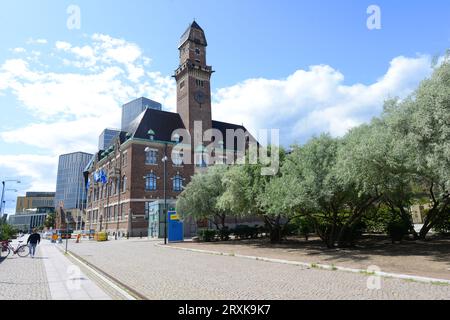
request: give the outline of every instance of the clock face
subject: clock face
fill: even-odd
[[[206,95],[201,91],[196,91],[194,94],[194,99],[200,104],[201,104],[205,103],[206,99]]]

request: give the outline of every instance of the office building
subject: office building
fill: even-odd
[[[121,131],[117,129],[106,129],[100,134],[99,139],[98,149],[101,150],[105,150],[109,148],[114,142],[115,138],[117,138]]]
[[[43,213],[48,212],[54,212],[55,192],[26,192],[26,195],[17,197],[16,208],[16,215],[23,214],[27,214],[28,210],[37,209],[38,211]]]
[[[162,110],[162,105],[155,101],[151,100],[147,98],[141,97],[123,105],[122,110],[121,130],[126,131],[128,127],[134,119],[140,115],[145,109],[149,109]],[[105,149],[99,148],[101,151]]]
[[[82,209],[85,203],[86,197],[85,179],[82,172],[94,155],[82,152],[76,152],[74,153],[66,154],[59,157],[56,187],[56,192],[54,204],[54,207],[58,207],[62,205],[64,208],[71,209]]]

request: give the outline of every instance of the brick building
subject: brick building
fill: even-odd
[[[138,236],[162,237],[164,233],[164,215],[165,199],[167,209],[175,208],[176,199],[195,172],[215,163],[233,160],[245,154],[245,145],[235,144],[234,132],[245,133],[247,138],[251,137],[243,126],[211,120],[211,91],[210,80],[213,72],[211,67],[206,64],[206,52],[207,42],[203,29],[194,21],[182,36],[179,44],[180,62],[174,76],[177,84],[177,112],[173,113],[155,109],[147,108],[119,133],[114,145],[97,153],[87,168],[85,174],[88,186],[85,229],[108,231],[111,234]],[[185,235],[190,236],[196,232],[196,222],[185,220]],[[220,137],[214,136],[206,143],[202,142],[204,132],[210,129],[216,129]],[[195,130],[200,125],[201,130]],[[166,179],[163,178],[166,169]]]

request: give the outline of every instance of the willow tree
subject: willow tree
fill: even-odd
[[[219,206],[224,210],[238,217],[259,216],[265,223],[269,230],[271,242],[275,243],[281,241],[282,237],[282,230],[286,222],[284,215],[282,210],[274,211],[268,211],[262,200],[267,196],[266,189],[270,182],[278,177],[281,173],[276,171],[274,175],[264,175],[263,170],[266,166],[259,161],[254,164],[250,164],[248,162],[243,165],[236,165],[231,167],[225,175],[223,179],[224,186],[226,190],[219,201]],[[282,164],[285,157],[285,150],[281,148],[268,147],[267,153],[279,152],[279,163]]]
[[[448,55],[445,60],[436,68],[432,76],[422,82],[417,90],[407,99],[393,103],[389,107],[385,113],[384,118],[400,143],[409,151],[410,157],[407,163],[412,174],[416,185],[420,188],[422,192],[428,194],[431,206],[425,218],[424,224],[419,233],[419,238],[424,239],[430,230],[445,218],[446,213],[450,205],[450,79],[450,60]]]
[[[222,230],[226,228],[226,223],[227,211],[222,209],[218,204],[218,201],[225,191],[225,188],[222,182],[224,176],[228,170],[226,166],[216,165],[204,172],[193,175],[191,182],[186,187],[180,195],[177,201],[177,212],[184,216],[190,216],[197,220],[206,219],[212,223],[218,230]]]

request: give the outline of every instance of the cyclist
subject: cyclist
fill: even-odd
[[[41,239],[40,234],[36,232],[36,229],[34,229],[32,234],[28,237],[27,244],[29,245],[30,249],[30,254],[33,259],[34,257],[37,245],[39,244]]]

